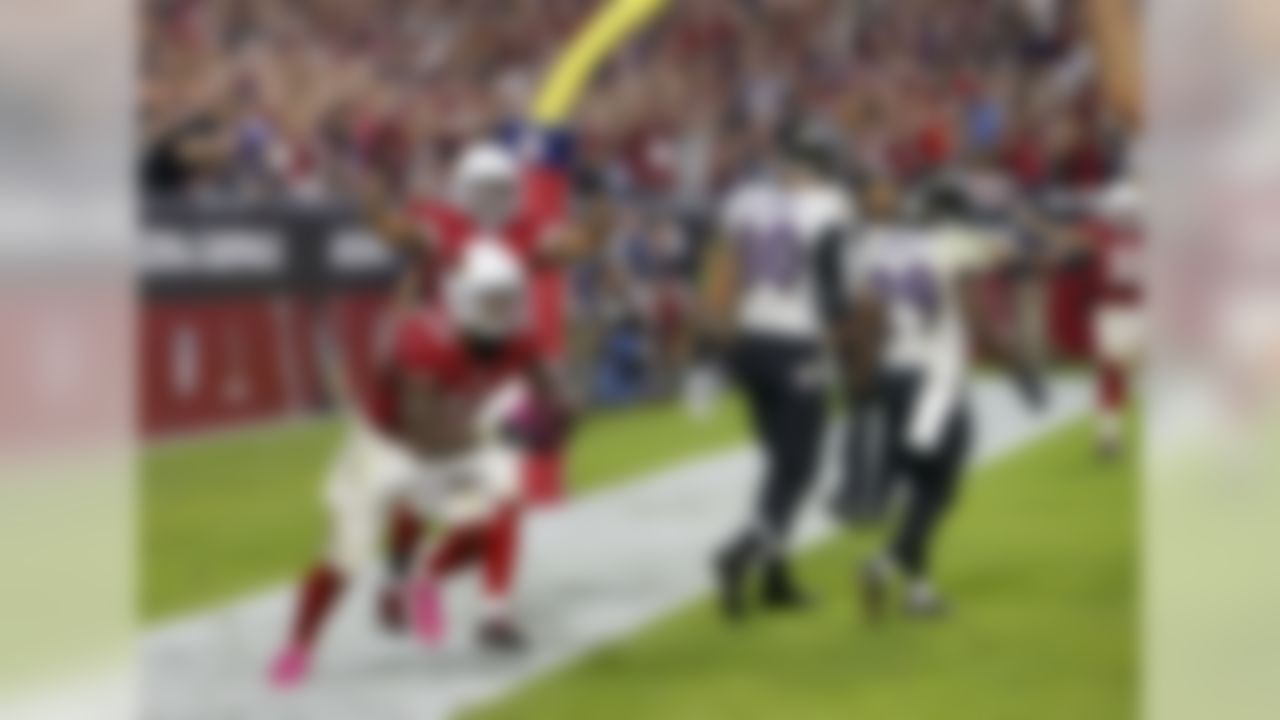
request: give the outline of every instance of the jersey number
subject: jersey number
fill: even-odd
[[[780,225],[764,231],[747,233],[743,238],[743,261],[745,276],[750,284],[765,284],[784,289],[792,288],[800,282],[804,274],[805,255],[795,234],[790,228]]]
[[[881,269],[874,272],[872,280],[876,293],[887,300],[899,302],[915,307],[927,320],[936,317],[941,305],[941,294],[933,273],[921,266],[915,265],[893,271]]]

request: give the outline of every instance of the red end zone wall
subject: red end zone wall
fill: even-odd
[[[280,419],[323,410],[331,402],[321,377],[320,348],[326,332],[332,332],[330,347],[342,349],[342,364],[358,392],[371,382],[379,333],[385,313],[385,296],[379,292],[347,292],[317,304],[290,295],[270,293],[192,298],[152,298],[144,304],[140,329],[141,415],[145,436],[155,438]],[[1091,348],[1088,305],[1089,283],[1087,272],[1075,270],[1062,272],[1049,287],[1045,311],[1048,331],[1060,358],[1086,360]]]
[[[151,298],[143,304],[140,326],[141,420],[146,437],[159,437],[274,420],[322,409],[330,402],[320,374],[320,351],[328,327],[334,336],[328,346],[343,349],[342,363],[358,388],[367,385],[372,373],[379,321],[383,315],[384,295],[379,292],[349,292],[317,304],[284,294],[255,294],[185,298]]]

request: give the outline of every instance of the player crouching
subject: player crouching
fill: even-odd
[[[436,587],[449,572],[479,562],[483,567],[485,604],[480,638],[486,645],[506,649],[519,647],[522,638],[509,612],[518,542],[519,463],[517,450],[507,446],[494,423],[490,405],[510,383],[526,377],[536,392],[553,395],[541,352],[526,319],[526,277],[518,260],[497,241],[471,242],[446,280],[439,300],[399,318],[370,414],[374,422],[358,419],[329,476],[325,499],[331,518],[329,550],[302,582],[286,647],[271,668],[271,681],[279,688],[291,688],[305,678],[318,634],[351,578],[376,558],[383,525],[391,512],[409,511],[441,530],[435,543],[417,562],[402,598],[417,635],[428,642],[438,642],[443,632],[442,607]]]

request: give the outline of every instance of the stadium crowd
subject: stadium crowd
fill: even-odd
[[[909,183],[942,171],[960,171],[989,192],[1031,194],[1065,184],[1099,183],[1119,160],[1123,139],[1100,103],[1092,63],[1070,10],[1035,0],[675,0],[659,21],[610,59],[573,119],[576,167],[585,187],[602,188],[617,218],[603,252],[575,272],[576,338],[592,362],[595,394],[602,402],[622,402],[671,387],[693,349],[690,322],[700,248],[707,239],[720,192],[771,140],[769,129],[780,116],[801,112],[838,138],[850,176],[879,172]],[[439,189],[456,152],[471,138],[517,127],[545,70],[598,3],[591,0],[147,0],[140,104],[143,130],[142,183],[148,198],[304,204],[341,204],[353,179],[372,173],[416,192]]]

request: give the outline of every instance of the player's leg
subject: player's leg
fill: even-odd
[[[757,443],[760,447],[764,465],[761,481],[761,492],[765,491],[781,464],[781,427],[779,421],[782,404],[775,372],[769,372],[768,364],[777,360],[769,356],[770,348],[746,341],[739,344],[731,358],[734,377],[746,400],[748,413]],[[739,619],[745,611],[744,589],[747,579],[762,559],[768,540],[754,512],[746,526],[736,533],[715,556],[714,568],[719,588],[722,610],[729,619]]]
[[[405,583],[412,569],[412,565],[421,544],[425,524],[417,513],[406,503],[398,503],[390,511],[386,523],[384,544],[386,565],[384,582],[379,601],[379,615],[383,627],[391,631],[400,631],[405,625]]]
[[[740,617],[745,609],[744,586],[756,568],[764,569],[766,603],[773,607],[800,607],[805,599],[793,581],[787,559],[787,547],[792,522],[815,477],[825,417],[825,395],[810,351],[769,343],[743,345],[736,363],[739,382],[747,397],[752,419],[762,446],[765,464],[754,511],[746,526],[717,557],[716,566],[723,611],[731,620]]]
[[[484,543],[483,534],[479,528],[468,526],[447,528],[423,556],[422,565],[407,583],[406,596],[415,635],[429,646],[437,646],[442,642],[445,632],[445,610],[441,594],[441,584],[452,574],[475,564],[482,556]]]
[[[292,617],[284,647],[271,668],[271,680],[278,689],[290,689],[304,680],[309,670],[311,658],[323,628],[343,595],[349,579],[363,568],[375,554],[378,534],[388,502],[395,492],[389,476],[382,477],[369,468],[380,468],[381,455],[368,439],[354,434],[344,446],[332,468],[324,491],[330,519],[330,535],[326,552],[301,580],[296,594]]]
[[[335,513],[332,523],[330,549],[303,577],[296,592],[292,617],[285,645],[271,669],[271,680],[278,689],[289,689],[305,680],[316,645],[327,621],[343,595],[349,580],[361,565],[360,556],[372,553],[360,547],[371,547],[376,532],[373,528],[374,519],[370,517],[357,517],[363,513],[355,508],[348,508],[344,513]]]
[[[473,479],[456,487],[455,491],[423,502],[422,511],[439,516],[445,530],[427,554],[410,585],[410,599],[415,631],[428,644],[437,644],[443,635],[443,605],[440,599],[440,584],[454,572],[480,564],[483,571],[483,601],[481,642],[509,651],[522,645],[523,637],[514,621],[511,604],[519,558],[521,518],[518,456],[511,448],[497,446],[483,449],[461,465],[447,470],[445,474],[462,473]]]
[[[906,469],[911,489],[911,496],[902,521],[888,555],[892,567],[900,573],[906,582],[906,608],[909,613],[921,616],[937,615],[945,611],[945,605],[936,590],[930,576],[932,551],[937,532],[952,505],[967,458],[970,432],[968,414],[958,410],[951,422],[942,445],[935,452],[915,455],[908,460]]]
[[[516,618],[512,601],[516,588],[520,562],[524,508],[521,498],[519,457],[514,449],[499,442],[485,449],[477,460],[488,498],[487,509],[482,526],[482,573],[483,603],[479,640],[486,647],[501,651],[521,650],[525,644],[525,636]]]
[[[445,623],[441,589],[442,583],[456,572],[480,565],[483,573],[482,620],[480,635],[482,643],[504,649],[515,649],[522,645],[522,637],[511,615],[511,596],[516,575],[519,550],[520,525],[519,508],[513,503],[501,508],[486,522],[448,529],[426,555],[422,569],[411,585],[409,596],[415,634],[429,646],[437,646],[443,639]]]
[[[327,562],[322,561],[313,566],[301,581],[296,594],[292,620],[286,645],[274,662],[270,672],[271,681],[277,689],[287,690],[301,683],[309,672],[310,660],[317,637],[324,622],[345,590],[347,577],[341,570]]]
[[[521,535],[521,509],[517,502],[507,502],[496,511],[483,530],[483,604],[479,640],[487,647],[507,651],[522,649],[525,643],[524,636],[514,618],[511,600],[517,576]]]
[[[872,389],[856,397],[849,398],[840,461],[840,485],[832,502],[831,510],[836,519],[851,526],[881,520],[887,508],[889,480],[885,469],[886,457],[884,438],[886,434],[883,404],[874,383]]]
[[[816,478],[824,433],[826,396],[818,387],[792,385],[786,389],[777,427],[777,460],[767,478],[758,512],[766,540],[765,553],[763,596],[766,606],[781,609],[802,607],[808,604],[807,599],[794,580],[789,561],[789,542],[794,520]]]
[[[877,377],[875,392],[881,423],[881,432],[875,439],[878,444],[876,451],[882,458],[881,472],[889,479],[905,476],[909,468],[906,438],[914,381],[898,373],[886,372]],[[890,585],[897,575],[897,569],[891,553],[887,547],[860,567],[858,578],[863,604],[869,618],[877,621],[883,614]]]
[[[483,571],[482,617],[479,635],[482,644],[502,650],[513,650],[523,647],[523,636],[511,614],[510,596],[514,583],[518,550],[519,520],[514,506],[510,511],[501,513],[488,524],[476,527],[456,528],[447,532],[427,563],[428,570],[411,586],[410,597],[416,635],[429,646],[438,646],[443,639],[445,630],[445,614],[441,591],[443,582],[455,572],[480,565]]]
[[[1097,442],[1099,451],[1105,458],[1118,454],[1123,448],[1123,418],[1130,394],[1130,371],[1135,350],[1138,320],[1135,312],[1128,308],[1104,305],[1097,310],[1096,334],[1097,346],[1095,353]]]
[[[1099,358],[1096,370],[1097,392],[1097,441],[1100,454],[1107,457],[1118,454],[1122,446],[1122,416],[1127,394],[1127,369],[1123,363],[1113,358]]]

